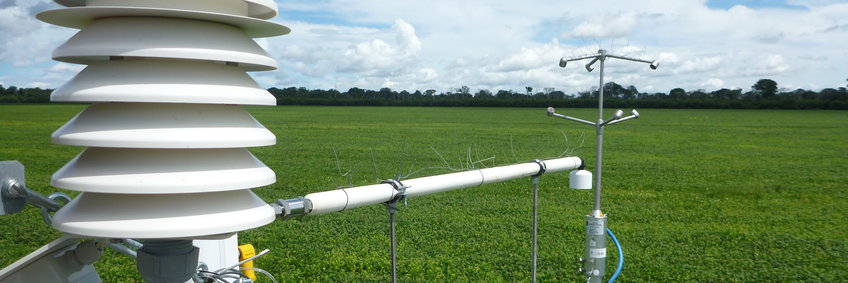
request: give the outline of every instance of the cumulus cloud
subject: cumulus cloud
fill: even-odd
[[[423,76],[404,76],[408,73],[415,73],[418,67],[417,63],[422,50],[422,44],[413,25],[399,18],[388,28],[370,28],[350,27],[322,24],[314,24],[298,22],[290,25],[294,31],[289,38],[283,37],[269,39],[267,44],[271,47],[270,52],[279,54],[281,69],[276,75],[280,84],[313,84],[309,87],[340,88],[358,87],[371,88],[378,88],[387,84],[400,87],[403,83],[391,77],[403,76],[410,84],[419,78],[426,80],[432,80],[436,70],[427,68]],[[361,77],[379,77],[379,79],[365,79]],[[366,82],[368,85],[353,85]]]
[[[4,40],[0,49],[0,60],[8,61],[12,61],[15,65],[20,66],[28,64],[30,56],[20,56],[27,52],[30,48],[23,48],[31,44],[26,41],[34,39],[26,35],[39,30],[41,26],[27,11],[26,7],[16,6],[7,6],[0,10],[0,30],[2,30],[4,35]]]
[[[605,13],[598,16],[587,15],[589,18],[576,26],[570,31],[565,32],[563,35],[567,38],[603,38],[610,37],[614,38],[628,36],[638,23],[637,13],[633,12],[618,12],[616,13]]]
[[[414,63],[421,50],[421,43],[415,33],[415,29],[408,23],[400,19],[395,21],[392,30],[396,33],[395,42],[390,44],[380,39],[375,39],[368,41],[359,43],[352,47],[347,49],[343,54],[343,59],[337,70],[346,73],[358,73],[373,76],[389,76],[398,72],[408,69],[410,65]]]
[[[507,56],[493,65],[488,67],[487,69],[494,72],[512,72],[533,69],[546,66],[550,66],[553,58],[560,56],[563,50],[554,47],[550,45],[546,45],[536,48],[524,48],[518,51],[518,53]]]
[[[386,86],[399,90],[434,89],[445,91],[466,85],[473,89],[510,89],[522,91],[527,85],[539,89],[551,87],[570,92],[588,89],[597,85],[597,72],[587,73],[578,62],[564,69],[555,65],[560,57],[594,53],[601,47],[617,54],[660,60],[660,69],[652,71],[642,64],[609,60],[606,78],[623,85],[634,85],[640,90],[665,92],[674,87],[689,89],[749,86],[760,78],[771,78],[783,85],[802,87],[834,87],[833,82],[843,82],[847,70],[843,61],[848,33],[848,3],[834,0],[789,0],[788,4],[806,7],[801,9],[734,7],[727,9],[709,9],[703,0],[659,0],[645,1],[613,0],[575,5],[566,1],[527,0],[481,1],[434,0],[430,1],[386,1],[378,0],[338,1],[288,0],[280,3],[281,16],[273,20],[293,28],[290,35],[257,40],[280,62],[278,71],[254,74],[262,86],[348,89],[354,87],[375,89]],[[73,34],[74,30],[48,26],[35,20],[31,14],[54,4],[46,0],[17,0],[0,4],[0,30],[6,40],[0,43],[0,66],[16,66],[13,71],[0,70],[4,84],[24,86],[51,83],[46,75],[66,75],[73,70],[50,63],[50,51]],[[53,86],[61,84],[66,78],[53,81]]]
[[[428,83],[434,80],[434,79],[438,78],[438,73],[435,69],[429,68],[423,68],[416,71],[416,83]]]
[[[16,1],[9,1],[0,7],[0,32],[5,40],[0,41],[0,66],[10,66],[12,70],[0,70],[0,73],[7,73],[4,80],[8,85],[40,87],[54,87],[66,81],[71,76],[58,76],[67,73],[52,68],[54,64],[49,62],[52,50],[73,34],[74,30],[49,26],[36,20],[34,15],[42,10],[59,6],[51,1],[20,0]]]
[[[677,74],[698,73],[711,71],[715,70],[721,66],[723,62],[723,57],[719,56],[714,56],[710,57],[698,57],[688,60],[684,61],[672,70]]]
[[[717,89],[722,88],[725,84],[723,80],[716,78],[710,78],[706,80],[702,86],[711,89]]]
[[[753,76],[765,76],[778,75],[789,70],[790,66],[785,61],[783,56],[779,54],[769,54],[764,56],[760,56],[757,58],[753,58],[754,60],[749,61],[750,65],[743,70],[742,74]]]

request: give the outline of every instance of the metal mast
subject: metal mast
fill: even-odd
[[[605,126],[640,117],[638,112],[634,109],[630,116],[624,117],[622,110],[617,110],[611,118],[604,120],[603,113],[604,83],[604,72],[606,59],[611,58],[650,64],[650,69],[656,69],[660,63],[656,60],[651,61],[610,54],[605,49],[600,49],[597,54],[587,55],[560,59],[559,66],[565,68],[568,62],[588,59],[592,60],[584,66],[588,72],[594,71],[593,64],[600,61],[599,89],[598,94],[598,119],[595,123],[584,120],[555,113],[555,109],[551,107],[547,108],[548,115],[590,125],[595,126],[597,135],[596,152],[596,167],[594,197],[594,208],[587,217],[586,242],[585,257],[583,258],[584,266],[580,271],[586,273],[588,282],[601,282],[605,269],[606,247],[606,216],[602,213],[600,205],[601,201],[602,175],[603,131]]]

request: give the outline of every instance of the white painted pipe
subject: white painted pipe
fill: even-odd
[[[474,170],[405,180],[400,181],[406,188],[407,197],[420,196],[480,185],[504,181],[536,175],[540,172],[540,165],[534,162]],[[387,202],[393,198],[397,192],[391,184],[377,184],[372,185],[326,191],[309,194],[303,197],[311,202],[313,208],[306,214],[313,215],[342,211],[348,209]],[[543,161],[547,172],[557,172],[575,169],[581,166],[582,160],[577,157],[568,157]]]

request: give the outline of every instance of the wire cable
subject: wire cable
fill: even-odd
[[[273,283],[277,283],[278,282],[274,276],[269,272],[263,269],[258,268],[254,267],[243,267],[239,269],[242,270],[252,270],[256,272],[258,272],[264,275],[270,279]]]
[[[616,270],[609,280],[608,283],[612,283],[617,279],[621,272],[623,268],[624,264],[624,254],[622,250],[621,246],[618,240],[613,233],[608,227],[606,231],[610,237],[613,241],[617,249],[618,253],[618,266]]]

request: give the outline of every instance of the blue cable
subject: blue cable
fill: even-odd
[[[617,249],[618,253],[618,266],[615,272],[609,280],[608,283],[613,283],[617,278],[619,276],[624,264],[624,255],[620,244],[618,240],[613,233],[608,227],[606,231],[613,241]]]

